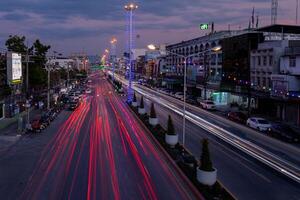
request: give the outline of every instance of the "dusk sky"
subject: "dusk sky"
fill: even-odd
[[[54,50],[61,52],[67,55],[73,52],[85,51],[89,54],[100,54],[107,47],[109,47],[109,41],[112,36],[118,37],[118,47],[120,53],[125,47],[126,14],[122,7],[128,2],[121,0],[1,0],[0,5],[0,22],[1,26],[0,39],[1,48],[4,48],[5,41],[10,34],[24,35],[28,38],[30,43],[37,38],[41,39],[45,43],[50,44]],[[270,14],[271,0],[170,0],[156,0],[142,1],[136,1],[139,7],[135,14],[135,35],[141,35],[136,40],[136,47],[143,47],[149,43],[172,43],[193,38],[205,34],[205,32],[200,31],[198,27],[200,23],[214,21],[216,30],[227,29],[229,23],[232,29],[247,28],[251,15],[253,6],[260,17],[260,26],[266,25],[270,24]],[[278,19],[278,23],[295,24],[296,0],[279,0]]]

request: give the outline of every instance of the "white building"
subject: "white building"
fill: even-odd
[[[259,44],[257,49],[252,51],[251,52],[250,68],[251,74],[250,72],[251,84],[252,88],[259,91],[264,91],[268,92],[272,90],[272,82],[271,77],[275,74],[279,74],[280,68],[280,57],[284,52],[285,48],[289,45],[287,40],[279,40],[277,41],[266,41]]]
[[[67,58],[52,58],[48,59],[47,63],[51,65],[51,66],[55,66],[55,68],[62,68],[66,69],[71,68],[75,65],[75,61],[73,59]]]

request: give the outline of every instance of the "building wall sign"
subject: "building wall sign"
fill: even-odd
[[[21,54],[12,52],[8,52],[7,55],[7,80],[8,84],[17,84],[21,83],[22,77],[22,58]]]

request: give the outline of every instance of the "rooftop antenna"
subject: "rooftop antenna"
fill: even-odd
[[[298,10],[299,2],[298,1],[300,0],[296,0],[296,26],[298,23]]]
[[[276,24],[277,20],[277,16],[278,4],[278,0],[272,0],[271,9],[271,23],[272,25]]]

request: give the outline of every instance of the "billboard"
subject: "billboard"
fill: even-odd
[[[12,52],[8,52],[7,55],[7,78],[8,84],[17,84],[21,83],[22,75],[22,58],[21,54]]]

